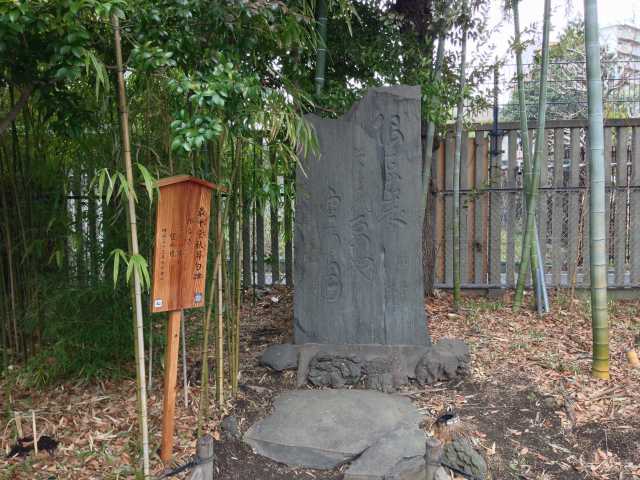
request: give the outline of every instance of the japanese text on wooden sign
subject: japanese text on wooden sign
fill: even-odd
[[[152,293],[152,312],[160,312],[200,307],[204,306],[204,298],[209,231],[211,189],[216,187],[208,182],[188,176],[180,176],[159,180],[160,196],[157,212]]]

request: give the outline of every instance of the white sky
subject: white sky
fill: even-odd
[[[640,0],[598,0],[598,8],[599,26],[603,27],[619,23],[630,23],[640,26]],[[504,0],[493,0],[490,13],[489,28],[497,30],[491,35],[490,41],[495,47],[494,51],[497,56],[502,58],[506,55],[511,56],[509,49],[509,42],[513,35],[513,24],[511,19],[505,21],[503,18],[502,7]],[[558,33],[563,30],[569,20],[583,17],[584,0],[552,0],[552,21],[551,42],[555,39]],[[519,7],[521,30],[534,24],[540,33],[542,23],[544,4],[543,0],[521,0]],[[525,63],[531,59],[525,58]],[[511,62],[507,59],[507,63],[516,63]],[[540,37],[537,44],[541,42]]]

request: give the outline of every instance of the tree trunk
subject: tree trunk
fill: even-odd
[[[602,82],[600,60],[599,31],[596,0],[584,0],[585,16],[585,41],[587,65],[589,125],[590,171],[590,262],[593,345],[592,375],[596,378],[609,379],[609,334],[607,300],[607,265],[605,203],[605,176],[603,138]]]
[[[423,220],[422,235],[422,256],[423,278],[423,286],[424,296],[430,296],[433,292],[435,280],[435,264],[436,260],[435,243],[435,234],[434,223],[435,219],[434,196],[431,186],[431,180],[429,180],[429,184],[425,186],[425,195],[428,199],[425,203],[425,208]]]
[[[527,205],[526,226],[521,253],[521,259],[513,307],[516,312],[522,306],[525,278],[530,266],[531,254],[535,229],[535,222],[538,192],[540,177],[540,165],[544,149],[546,106],[547,79],[549,46],[550,14],[550,0],[545,0],[544,9],[544,17],[541,72],[540,77],[540,92],[538,110],[538,122],[535,147],[535,154],[532,169],[532,176],[530,184],[530,191],[527,197]]]
[[[145,379],[143,316],[141,278],[138,270],[134,268],[133,275],[134,284],[133,288],[135,301],[134,308],[135,341],[138,398],[139,406],[139,420],[142,438],[143,472],[146,479],[150,472],[149,455],[149,446],[147,412],[147,399]],[[128,185],[133,189],[135,185],[133,175],[129,131],[128,109],[125,88],[120,32],[118,17],[114,14],[112,18],[117,68],[118,100],[121,124],[121,138],[124,163]],[[127,200],[128,204],[127,213],[128,227],[130,238],[131,255],[138,255],[139,251],[135,204],[133,195],[129,194]]]
[[[5,117],[0,121],[0,138],[4,133],[15,120],[17,116],[22,110],[26,105],[28,101],[33,93],[34,89],[34,85],[27,85],[22,91],[19,99],[12,107]]]
[[[433,199],[431,179],[433,164],[433,148],[435,133],[435,122],[429,121],[427,126],[426,137],[423,147],[423,174],[424,202],[423,236],[422,247],[423,277],[424,275],[423,285],[424,295],[429,296],[433,292],[435,273],[435,251],[434,228],[433,224],[435,211],[433,207]],[[438,45],[434,70],[434,82],[437,84],[441,79],[445,45],[445,34],[440,34],[438,41]],[[433,98],[433,108],[437,109],[441,101],[437,96]]]

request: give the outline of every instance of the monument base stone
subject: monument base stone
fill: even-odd
[[[267,348],[260,357],[260,363],[278,371],[297,368],[297,389],[310,383],[314,386],[340,388],[350,385],[362,385],[367,389],[388,392],[393,391],[413,380],[422,385],[451,380],[465,376],[469,371],[470,355],[468,346],[462,340],[445,338],[430,346],[402,345],[344,345],[310,344],[299,345],[285,344],[273,345]]]

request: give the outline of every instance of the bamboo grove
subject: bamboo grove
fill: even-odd
[[[295,177],[298,159],[318,146],[304,115],[310,113],[338,117],[370,86],[401,83],[421,85],[423,97],[425,211],[423,252],[425,276],[433,278],[431,161],[444,127],[457,113],[455,168],[458,212],[460,145],[464,118],[487,106],[477,87],[493,67],[487,52],[466,56],[466,43],[486,41],[487,0],[373,2],[368,0],[264,0],[234,1],[62,0],[58,2],[36,1],[0,2],[0,280],[0,342],[3,372],[17,364],[15,381],[37,385],[69,377],[90,379],[102,376],[132,374],[132,360],[136,360],[140,417],[144,419],[145,385],[151,387],[162,356],[165,315],[151,315],[147,306],[158,178],[187,173],[226,186],[226,193],[213,194],[206,307],[196,318],[202,349],[198,429],[202,430],[210,404],[208,389],[215,382],[215,403],[221,405],[239,387],[243,296],[252,285],[265,283],[264,265],[255,265],[252,258],[270,256],[272,278],[280,279],[280,252],[284,246],[287,274],[291,272]],[[540,151],[538,144],[533,159],[525,148],[528,217],[515,307],[520,307],[528,266],[536,267],[535,211]],[[594,327],[599,376],[606,376],[606,285],[594,295]],[[545,66],[550,17],[548,0],[545,5],[543,62]],[[538,131],[544,130],[545,97],[541,87]],[[513,3],[517,57],[520,49],[517,3]],[[459,232],[454,232],[454,266],[459,252]],[[460,273],[456,270],[456,304],[459,300]],[[209,363],[215,367],[215,378],[209,379]],[[525,117],[523,143],[528,146]],[[590,147],[598,154],[597,137]],[[590,23],[589,38],[598,30]],[[146,427],[140,426],[143,445]]]
[[[282,203],[281,185],[262,180],[289,176],[295,162],[294,146],[311,147],[313,140],[299,112],[307,109],[303,93],[299,102],[286,99],[286,91],[263,85],[257,75],[244,72],[245,66],[218,58],[194,73],[178,67],[174,55],[130,40],[137,32],[125,14],[128,5],[117,2],[74,2],[68,2],[69,13],[47,12],[47,1],[15,10],[15,29],[32,28],[46,12],[64,25],[73,12],[84,21],[59,42],[87,41],[74,47],[79,61],[72,67],[60,66],[46,87],[40,79],[19,77],[4,87],[3,110],[17,111],[0,138],[2,231],[2,257],[1,268],[3,365],[28,360],[30,381],[43,382],[73,373],[89,377],[110,371],[115,373],[129,359],[133,340],[127,284],[139,275],[145,296],[149,277],[147,262],[152,253],[155,179],[181,171],[230,185],[230,195],[219,203],[225,212],[224,243],[217,237],[216,247],[226,244],[230,262],[224,273],[224,316],[230,325],[229,352],[237,352],[239,287],[241,211],[252,211],[256,201]],[[121,19],[129,118],[130,149],[124,143],[118,110],[114,54],[109,14]],[[162,334],[162,318],[149,318],[145,304],[144,317],[149,340]],[[293,19],[297,30],[290,33],[292,43],[308,34],[311,42],[313,27]],[[40,74],[43,62],[52,63],[67,45],[58,46],[49,58],[33,61],[33,75]],[[132,238],[128,226],[136,220],[140,247],[131,251]],[[121,162],[124,149],[129,151],[133,167],[127,172]],[[254,169],[257,156],[274,158]],[[228,7],[234,13],[250,22],[248,13]],[[57,25],[48,25],[42,35],[49,35]],[[3,30],[4,48],[12,38]],[[29,100],[18,108],[20,101],[28,92]],[[126,206],[131,198],[137,211]],[[252,174],[262,183],[250,182]]]
[[[146,305],[157,193],[154,182],[161,177],[185,172],[226,186],[229,194],[215,198],[209,271],[214,271],[203,328],[204,344],[226,345],[229,386],[237,388],[241,292],[265,271],[254,272],[253,254],[271,254],[272,276],[280,277],[280,250],[291,261],[295,165],[299,155],[314,147],[314,137],[303,117],[308,112],[339,116],[366,87],[392,82],[420,83],[425,93],[424,119],[442,126],[457,98],[446,86],[457,82],[456,58],[440,53],[434,69],[435,45],[456,39],[469,15],[449,2],[430,1],[418,6],[402,0],[388,8],[369,2],[328,1],[310,2],[182,2],[67,0],[60,2],[15,2],[1,5],[0,49],[17,53],[3,56],[0,107],[3,114],[0,126],[0,254],[0,275],[3,366],[25,362],[24,381],[43,383],[70,375],[125,374],[134,339],[130,312],[138,300],[127,291],[139,276],[148,370],[160,363],[163,316],[151,316]],[[119,20],[131,163],[130,176],[123,163],[127,148],[123,139],[112,18]],[[257,238],[255,225],[270,225],[268,238]],[[131,215],[136,222],[138,248],[132,250]],[[400,41],[417,55],[397,56]],[[470,82],[480,81],[482,68],[475,65]],[[470,34],[480,36],[484,27],[477,19]],[[471,9],[480,17],[484,2],[472,2]],[[133,199],[135,214],[127,204]]]

